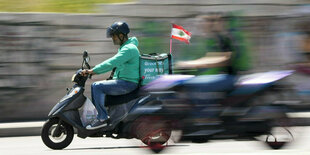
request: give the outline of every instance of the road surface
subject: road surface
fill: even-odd
[[[129,140],[125,139],[121,139],[117,140],[109,138],[91,138],[81,139],[75,135],[72,143],[66,148],[62,150],[52,150],[45,146],[41,140],[40,136],[7,137],[0,138],[0,155],[32,155],[36,154],[53,155],[74,155],[79,154],[104,155],[102,154],[111,155],[119,155],[153,154],[148,149],[141,147],[143,145],[140,141],[133,139]],[[189,143],[174,143],[171,139],[169,142],[171,146],[165,150],[160,154],[216,154],[220,155],[227,154],[233,154],[237,155],[244,154],[252,154],[256,155],[267,154],[293,154],[297,155],[302,154],[310,154],[310,127],[296,127],[292,129],[295,136],[294,142],[281,150],[271,150],[261,142],[257,141],[245,141],[223,140],[212,141],[208,143],[199,144]]]

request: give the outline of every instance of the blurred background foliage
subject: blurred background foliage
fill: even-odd
[[[96,11],[95,6],[96,4],[107,3],[112,3],[129,2],[133,0],[0,0],[0,12],[52,12],[73,13],[95,13]]]
[[[139,36],[144,36],[139,38],[139,47],[140,53],[146,54],[155,53],[168,53],[169,51],[169,39],[171,23],[160,21],[155,21],[145,20],[147,21],[142,21],[140,24],[141,29],[140,30],[141,35]]]

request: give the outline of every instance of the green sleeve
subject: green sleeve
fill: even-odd
[[[133,54],[131,54],[132,51],[128,48],[124,47],[126,48],[122,48],[117,54],[103,62],[97,65],[93,68],[93,70],[96,74],[100,74],[105,73],[112,70],[113,68],[118,66],[126,62],[131,59]]]

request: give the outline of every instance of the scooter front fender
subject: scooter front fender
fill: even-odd
[[[87,98],[83,95],[84,89],[85,88],[80,87],[76,87],[73,89],[60,100],[52,109],[49,113],[48,116],[49,118],[57,116],[58,113],[62,111],[68,110],[72,110],[77,109],[83,105],[86,99]]]

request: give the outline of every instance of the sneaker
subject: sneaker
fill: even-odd
[[[97,119],[95,119],[91,124],[86,126],[86,129],[90,130],[94,130],[99,128],[106,127],[108,124],[108,119],[102,121]]]

